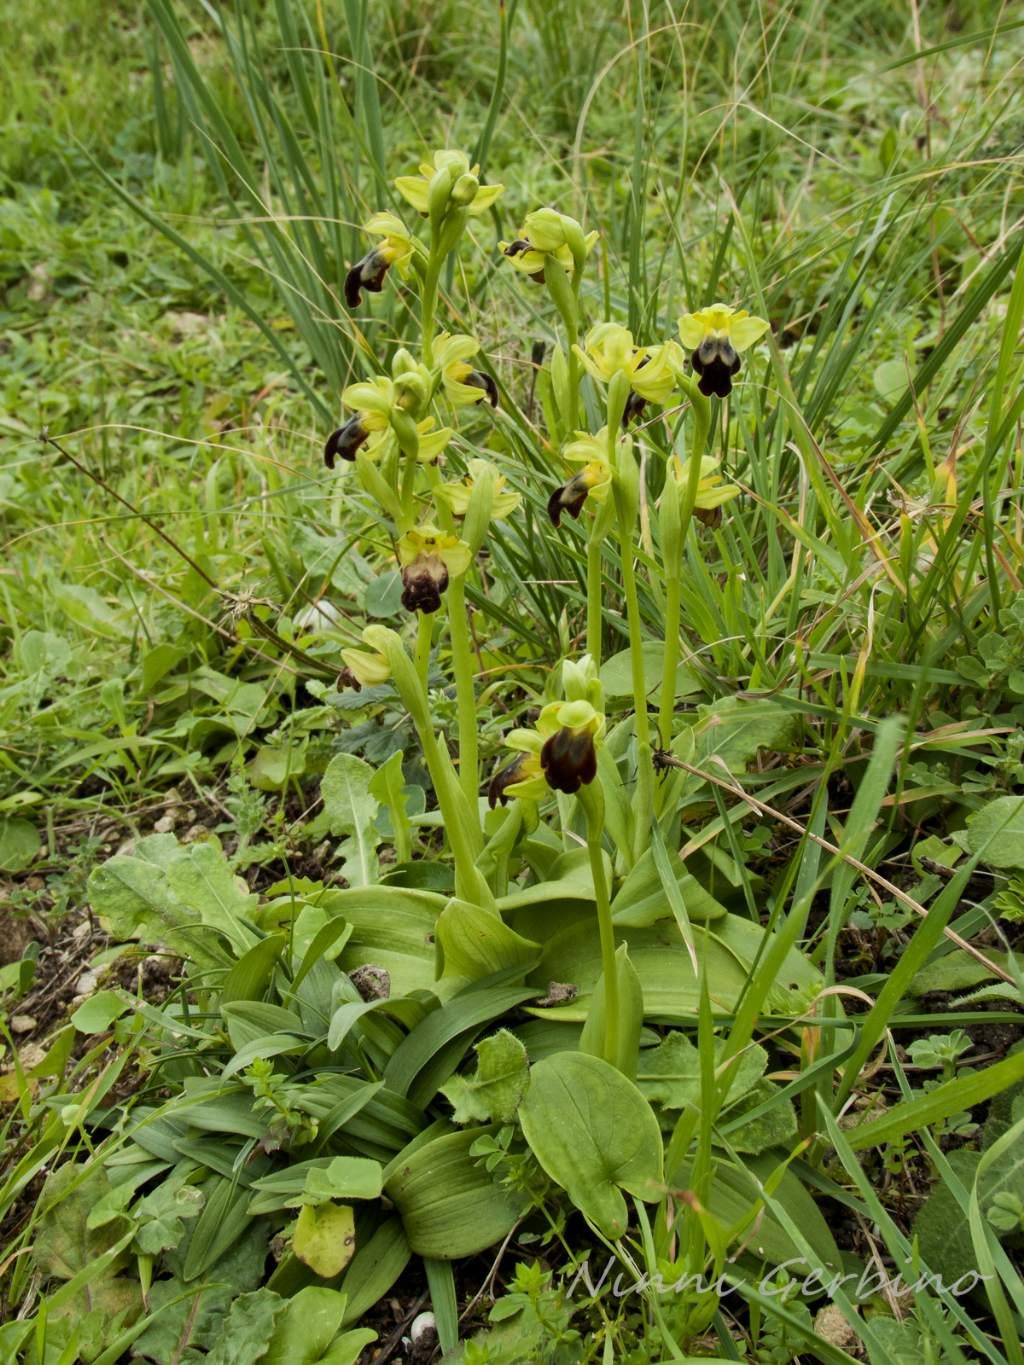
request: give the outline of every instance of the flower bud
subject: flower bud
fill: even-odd
[[[451,199],[456,203],[462,206],[467,206],[473,202],[479,189],[479,181],[476,175],[468,172],[458,177],[451,189]]]
[[[452,183],[453,179],[451,170],[446,166],[435,172],[431,178],[428,190],[428,206],[430,219],[432,224],[439,224],[448,206],[451,196]]]

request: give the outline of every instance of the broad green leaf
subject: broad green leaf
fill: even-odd
[[[262,1001],[238,1000],[222,1004],[221,1011],[226,1023],[229,1038],[234,1049],[238,1051],[256,1039],[272,1034],[285,1032],[301,1036],[302,1020],[298,1014],[281,1006]]]
[[[321,902],[326,909],[344,918],[352,926],[352,932],[338,961],[343,970],[350,973],[359,966],[371,964],[385,968],[390,975],[392,996],[406,995],[416,990],[433,988],[435,980],[435,955],[434,937],[438,915],[447,903],[447,898],[432,892],[389,886],[372,886],[325,893]]]
[[[171,835],[156,834],[140,840],[133,854],[116,856],[93,871],[88,884],[89,897],[104,927],[117,942],[137,938],[154,945],[166,944],[203,967],[224,965],[231,959],[224,941],[239,955],[257,943],[257,934],[242,921],[255,908],[256,898],[239,885],[222,854],[210,844],[202,843],[183,848]]]
[[[280,791],[289,780],[302,776],[306,769],[305,746],[296,744],[285,747],[261,745],[246,769],[249,779],[256,788],[263,791]]]
[[[182,1279],[187,1283],[208,1271],[239,1239],[253,1221],[247,1210],[248,1191],[231,1179],[213,1174],[202,1186],[206,1201],[197,1221],[193,1225],[182,1269]]]
[[[932,1272],[941,1275],[947,1284],[952,1284],[961,1277],[977,1270],[977,1258],[974,1251],[966,1212],[960,1205],[948,1184],[938,1179],[917,1212],[913,1225],[913,1232],[918,1240],[921,1256]],[[946,1158],[955,1174],[969,1191],[972,1186],[981,1160],[981,1152],[957,1150],[949,1153]]]
[[[369,784],[369,793],[387,810],[381,814],[397,811],[405,815],[406,811],[407,794],[403,769],[403,752],[397,749],[384,763],[377,767]]]
[[[97,991],[75,1009],[71,1016],[71,1020],[77,1031],[83,1034],[94,1034],[106,1031],[112,1023],[131,1008],[131,1001],[120,992],[111,990]]]
[[[525,972],[537,962],[541,953],[540,946],[514,932],[494,913],[460,900],[451,900],[437,919],[436,932],[442,955],[443,966],[442,981],[447,980],[456,987],[511,968]]]
[[[126,618],[124,610],[115,610],[99,592],[83,584],[54,582],[51,586],[52,601],[69,619],[89,633],[115,639],[128,640],[132,629]]]
[[[344,1275],[343,1284],[347,1299],[343,1320],[345,1326],[359,1320],[365,1311],[381,1300],[402,1273],[412,1254],[401,1220],[396,1216],[385,1220],[366,1243],[359,1246]]]
[[[511,1122],[529,1081],[529,1071],[525,1047],[511,1032],[504,1029],[475,1045],[478,1066],[472,1076],[455,1075],[440,1090],[454,1107],[454,1122],[461,1124],[492,1121]]]
[[[309,1045],[308,1040],[291,1034],[276,1034],[271,1036],[261,1036],[243,1045],[225,1066],[221,1073],[222,1079],[226,1080],[249,1067],[256,1061],[282,1055],[300,1053],[306,1050]]]
[[[661,921],[647,928],[617,930],[617,940],[626,943],[642,988],[645,1019],[688,1024],[696,1018],[700,995],[691,960],[674,922]],[[596,924],[590,917],[549,938],[543,958],[526,979],[545,991],[552,981],[574,985],[578,993],[569,1003],[552,1007],[526,1007],[531,1012],[553,1019],[582,1022],[586,1018],[592,993],[602,971],[599,936]],[[695,931],[697,950],[707,977],[713,1011],[731,1014],[747,983],[752,964],[766,937],[762,927],[740,916],[726,914]],[[820,988],[820,975],[801,953],[791,950],[768,995],[771,1009],[790,1011]]]
[[[261,1288],[253,1292],[239,1296],[232,1303],[216,1341],[206,1357],[204,1365],[250,1365],[255,1360],[266,1359],[265,1353],[274,1335],[275,1323],[286,1307],[286,1301],[271,1290]]]
[[[278,1320],[266,1354],[260,1358],[260,1365],[354,1365],[362,1349],[376,1339],[376,1333],[366,1329],[340,1334],[346,1310],[346,1294],[328,1287],[306,1286],[287,1302],[285,1312]]]
[[[483,1134],[493,1132],[493,1128],[476,1128],[439,1136],[419,1145],[406,1157],[403,1151],[393,1164],[394,1169],[385,1185],[385,1191],[399,1210],[410,1248],[420,1256],[456,1260],[482,1251],[505,1238],[522,1210],[516,1196],[495,1183],[484,1167],[470,1156],[470,1147]]]
[[[22,673],[27,676],[43,673],[49,679],[68,672],[71,662],[71,646],[62,636],[49,632],[32,629],[24,632],[14,644],[14,656]]]
[[[67,1162],[47,1177],[38,1200],[39,1215],[36,1224],[32,1255],[35,1266],[43,1276],[69,1280],[114,1246],[133,1227],[127,1218],[118,1215],[96,1228],[89,1228],[89,1215],[94,1205],[110,1192],[107,1174],[98,1166],[88,1169],[80,1163]]]
[[[626,927],[646,927],[663,919],[671,919],[673,914],[651,849],[646,849],[623,880],[612,902],[613,917],[617,925]],[[675,859],[673,869],[688,918],[693,923],[721,918],[727,911],[685,868],[681,860]]]
[[[653,1111],[636,1086],[606,1061],[580,1053],[562,1052],[531,1067],[531,1083],[519,1112],[522,1130],[536,1158],[548,1175],[566,1190],[575,1205],[609,1238],[622,1237],[628,1225],[628,1211],[622,1190],[648,1202],[657,1199],[662,1178],[663,1155],[661,1133]]]
[[[371,884],[377,873],[376,846],[379,838],[373,824],[379,808],[378,800],[370,791],[375,772],[365,761],[350,753],[339,753],[330,761],[321,781],[321,792],[327,824],[333,834],[351,836],[352,852],[346,863],[346,875],[351,885],[364,887]]]
[[[414,1103],[425,1106],[443,1082],[455,1071],[462,1054],[446,1047],[466,1037],[466,1047],[470,1041],[466,1036],[535,995],[536,991],[528,987],[480,984],[467,988],[422,1020],[407,1036],[392,1055],[384,1071],[384,1080],[389,1089],[399,1095],[408,1094]]]
[[[0,816],[0,870],[8,872],[18,872],[29,866],[41,848],[41,838],[35,826],[25,819]]]
[[[151,1319],[135,1346],[135,1353],[153,1361],[190,1360],[186,1353],[188,1347],[194,1352],[211,1349],[218,1339],[231,1304],[237,1296],[258,1289],[264,1279],[267,1250],[266,1229],[255,1226],[218,1259],[216,1276],[211,1285],[202,1284],[190,1288],[180,1278],[178,1253],[166,1253],[166,1263],[174,1272],[173,1278],[155,1280],[147,1297]]]
[[[983,807],[967,819],[968,845],[971,852],[979,854],[983,862],[994,867],[1012,869],[1024,869],[1024,796],[1008,796],[991,799]]]
[[[382,1187],[382,1168],[379,1162],[356,1156],[341,1156],[331,1159],[325,1167],[315,1166],[306,1173],[303,1192],[310,1202],[328,1199],[360,1199],[367,1200],[379,1198]]]
[[[631,651],[626,649],[613,655],[604,662],[600,670],[600,679],[605,696],[608,701],[632,699],[633,693]],[[658,681],[648,694],[649,699],[655,707],[660,699],[665,645],[663,640],[653,641],[644,641],[641,647],[643,657],[645,678]],[[676,698],[692,696],[702,690],[700,682],[689,668],[681,662],[676,670]]]
[[[142,1254],[154,1256],[179,1244],[184,1233],[184,1222],[199,1216],[206,1198],[198,1186],[182,1183],[181,1177],[165,1180],[152,1194],[143,1198],[133,1211],[133,1217],[144,1220],[136,1233],[135,1245]]]
[[[766,1182],[776,1174],[779,1162],[773,1153],[745,1157],[742,1168],[716,1153],[708,1201],[709,1212],[724,1226],[733,1226],[746,1220],[760,1198]],[[831,1268],[839,1269],[841,1257],[827,1222],[799,1176],[791,1169],[785,1169],[775,1188],[773,1198],[788,1213],[823,1263]],[[769,1209],[762,1208],[746,1234],[748,1252],[770,1266],[783,1264],[800,1255],[800,1250]],[[692,1166],[689,1161],[666,1174],[675,1188],[688,1189],[692,1174]]]
[[[688,1105],[699,1106],[701,1088],[699,1051],[684,1033],[675,1029],[657,1047],[641,1050],[637,1071],[637,1085],[648,1099],[668,1109],[682,1109]],[[734,1064],[735,1073],[726,1099],[725,1110],[738,1103],[763,1074],[768,1062],[767,1053],[758,1044],[746,1049]],[[720,1042],[716,1048],[716,1064],[720,1061],[724,1043]]]
[[[503,913],[535,907],[554,915],[562,902],[594,902],[593,878],[586,849],[582,848],[562,855],[552,862],[543,879],[508,895],[499,901],[498,908]],[[606,877],[611,881],[613,869],[610,858],[604,853]]]
[[[642,988],[639,977],[629,956],[628,945],[622,942],[616,951],[615,962],[618,990],[618,1026],[613,1055],[606,1057],[606,1010],[605,1003],[606,987],[604,973],[599,977],[591,996],[589,1009],[579,1040],[579,1050],[592,1056],[605,1057],[624,1075],[633,1080],[635,1076],[644,1009]]]
[[[908,365],[903,359],[882,361],[872,372],[872,379],[875,390],[884,401],[889,402],[901,396],[907,388],[908,378]]]
[[[387,570],[369,582],[366,586],[363,598],[363,607],[367,615],[376,618],[386,618],[394,616],[402,609],[401,599],[403,588],[401,575],[398,570]]]
[[[698,718],[692,728],[694,744],[692,764],[722,776],[721,762],[734,772],[741,772],[761,749],[781,750],[789,747],[798,725],[798,717],[792,710],[768,698],[743,698],[728,696],[698,708]]]
[[[224,978],[221,989],[221,1004],[246,1000],[258,1000],[265,990],[276,962],[288,942],[288,937],[284,932],[266,936],[241,956]]]
[[[351,1206],[330,1200],[322,1203],[304,1205],[299,1214],[292,1240],[292,1248],[296,1256],[319,1276],[330,1279],[340,1273],[352,1258],[355,1243],[354,1214]]]
[[[728,1098],[736,1097],[741,1101],[729,1110],[728,1123],[723,1125],[723,1136],[728,1145],[738,1153],[757,1154],[774,1147],[790,1146],[797,1136],[797,1113],[791,1100],[777,1097],[777,1087],[770,1082],[761,1080],[737,1096],[734,1090]],[[746,1111],[756,1109],[774,1096],[773,1103],[764,1112],[749,1119],[743,1118]]]

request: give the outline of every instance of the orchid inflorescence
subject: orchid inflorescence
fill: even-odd
[[[485,793],[494,823],[503,807],[511,831],[535,823],[538,802],[575,797],[586,812],[588,845],[603,838],[601,780],[606,725],[600,678],[607,539],[616,537],[629,638],[634,702],[632,740],[637,784],[630,842],[617,855],[627,869],[647,846],[655,812],[654,763],[634,565],[641,494],[640,454],[666,449],[658,515],[660,559],[667,599],[659,746],[670,748],[680,630],[680,579],[687,534],[695,516],[713,526],[740,489],[722,477],[719,459],[705,449],[712,425],[711,399],[729,397],[743,353],[766,333],[768,322],[721,303],[679,317],[678,336],[644,343],[612,319],[581,329],[583,276],[599,237],[568,215],[548,206],[527,213],[518,230],[498,246],[503,261],[530,284],[545,287],[565,329],[541,375],[548,442],[570,473],[550,490],[546,511],[556,530],[592,511],[586,521],[587,565],[586,655],[553,672],[533,726],[513,728],[504,741],[514,756],[497,766]],[[480,169],[462,152],[443,149],[394,184],[399,194],[428,225],[425,238],[390,210],[374,213],[363,226],[374,244],[348,271],[344,293],[350,309],[382,290],[390,273],[420,296],[419,351],[397,347],[387,372],[372,374],[343,389],[344,421],[327,439],[323,456],[330,469],[342,460],[381,510],[402,579],[401,603],[419,622],[411,656],[399,633],[378,624],[365,628],[361,644],[343,648],[340,682],[358,688],[392,682],[416,724],[455,859],[457,894],[493,906],[487,874],[498,856],[485,853],[479,777],[475,659],[469,636],[464,584],[493,523],[513,516],[522,498],[491,458],[469,458],[460,477],[445,480],[443,465],[465,420],[516,424],[499,409],[501,387],[475,336],[436,327],[441,268],[457,248],[469,222],[494,208],[505,187],[481,182]],[[426,682],[436,620],[444,602],[459,721],[459,772],[433,730]],[[581,421],[584,384],[590,384],[606,417],[592,432]],[[643,433],[654,424],[669,437],[652,440]],[[595,885],[604,876],[599,857],[594,864]]]

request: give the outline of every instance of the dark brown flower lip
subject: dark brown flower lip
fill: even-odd
[[[631,392],[627,400],[623,413],[621,424],[623,429],[627,428],[631,420],[641,417],[648,401],[636,392]]]
[[[700,375],[699,390],[706,396],[727,397],[732,390],[732,377],[739,371],[741,364],[739,356],[726,338],[707,337],[691,355],[691,362],[696,373]]]
[[[549,498],[547,508],[549,519],[556,528],[560,527],[562,514],[566,512],[575,519],[579,519],[589,491],[580,473],[555,489]]]
[[[391,264],[379,249],[375,248],[353,265],[346,276],[344,289],[346,302],[350,309],[358,307],[362,303],[361,289],[376,293],[382,292],[384,278]]]
[[[507,788],[518,781],[525,759],[525,755],[520,754],[511,762],[503,767],[497,767],[492,775],[487,788],[487,796],[489,807],[493,810],[498,803],[504,807],[508,804]]]
[[[348,689],[356,691],[361,691],[362,687],[359,681],[351,669],[346,666],[339,671],[336,683],[336,690],[341,691]]]
[[[442,595],[447,589],[449,581],[448,569],[438,556],[422,554],[402,570],[403,591],[401,597],[402,604],[407,610],[431,614],[440,609]]]
[[[581,787],[593,781],[597,773],[597,757],[593,736],[588,732],[578,733],[567,727],[563,727],[545,741],[541,751],[540,762],[549,787],[566,794],[575,794]]]
[[[486,398],[492,407],[497,408],[499,404],[499,397],[497,385],[492,376],[484,372],[474,370],[467,375],[462,382],[473,387],[481,389],[483,393],[480,402]]]
[[[341,427],[333,432],[328,438],[324,448],[324,458],[326,466],[333,471],[337,457],[349,461],[354,461],[358,450],[368,438],[369,433],[364,425],[360,414],[356,414]]]
[[[503,254],[507,257],[513,257],[524,253],[532,249],[532,245],[527,238],[521,238],[513,241],[506,246]]]

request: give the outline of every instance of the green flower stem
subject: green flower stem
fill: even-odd
[[[567,375],[569,410],[564,414],[565,426],[564,436],[570,437],[578,428],[579,386],[579,362],[574,349],[578,343],[578,304],[575,289],[566,276],[563,267],[550,255],[545,261],[544,274],[548,291],[558,310],[565,329],[567,341]]]
[[[607,425],[608,459],[615,473],[613,480],[613,499],[618,530],[623,589],[626,601],[638,766],[633,857],[635,861],[647,847],[653,814],[654,779],[653,758],[642,647],[643,639],[633,559],[634,555],[633,535],[639,506],[639,475],[632,453],[621,447],[618,440],[621,421],[631,389],[625,375],[620,371],[609,382],[607,394]]]
[[[415,656],[416,668],[416,675],[426,697],[428,692],[429,664],[433,630],[433,614],[417,612],[417,636]]]
[[[425,271],[421,301],[422,363],[429,368],[433,360],[433,345],[435,326],[435,317],[439,277],[443,259],[436,251],[431,251]]]
[[[634,550],[630,530],[620,520],[619,541],[624,593],[626,601],[634,711],[634,719],[638,765],[633,857],[635,862],[648,847],[650,826],[653,816],[654,771],[642,646],[643,642],[633,559]]]
[[[442,750],[433,729],[427,692],[402,642],[395,634],[385,649],[395,685],[414,723],[434,788],[455,863],[456,896],[489,909],[495,909],[494,898],[477,865],[483,847],[478,822],[475,827],[461,787],[453,772],[450,759]],[[429,628],[425,631],[421,628],[418,644],[431,637]]]
[[[587,817],[587,845],[594,886],[601,950],[605,1013],[605,1035],[604,1044],[605,1060],[616,1066],[619,1013],[618,983],[614,928],[602,848],[602,836],[605,818],[604,800],[600,779],[580,788],[578,798]]]
[[[586,642],[587,652],[593,659],[596,667],[600,669],[602,658],[602,547],[604,530],[599,512],[592,518],[587,545],[587,613]]]
[[[661,745],[667,749],[671,744],[680,646],[681,586],[682,560],[698,492],[701,463],[711,422],[711,402],[689,379],[685,385],[691,400],[694,422],[694,434],[688,454],[688,476],[681,503],[678,538],[675,544],[662,546],[666,593],[665,618],[665,639],[658,727]],[[674,472],[669,467],[665,477],[674,478]]]
[[[667,750],[671,743],[675,704],[676,682],[680,650],[679,645],[681,605],[681,576],[674,572],[665,577],[665,641],[658,725],[661,746]]]
[[[476,707],[473,660],[466,607],[464,575],[450,579],[447,595],[449,633],[452,655],[452,667],[456,688],[459,746],[459,775],[463,791],[479,826],[479,790],[478,719]]]
[[[407,455],[403,457],[402,476],[399,495],[399,515],[397,524],[400,534],[410,530],[416,523],[415,489],[417,470],[417,461]]]

